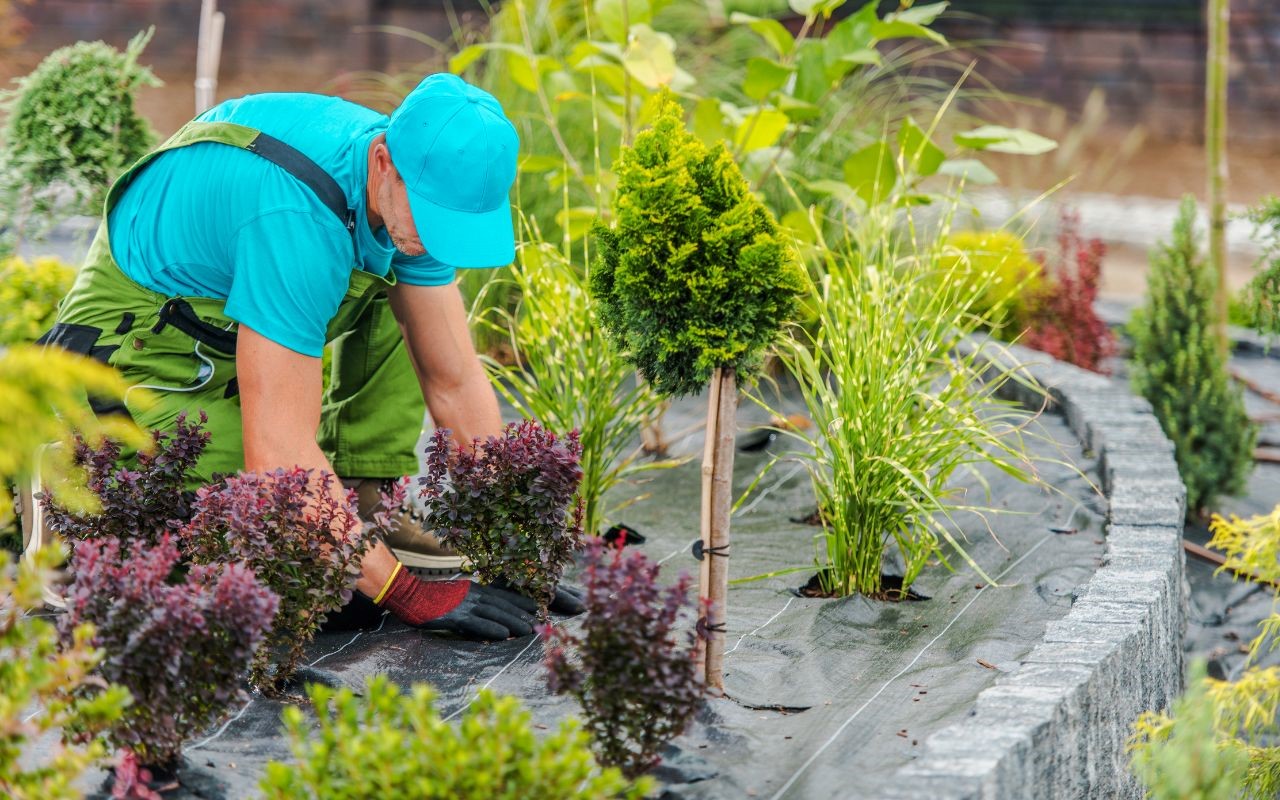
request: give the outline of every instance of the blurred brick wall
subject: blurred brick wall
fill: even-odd
[[[1002,0],[957,0],[952,9],[986,15],[999,20],[947,17],[940,24],[953,38],[998,40],[1010,44],[992,47],[985,75],[1007,91],[1042,98],[1075,110],[1081,107],[1093,86],[1105,89],[1112,121],[1144,124],[1153,136],[1180,141],[1202,141],[1206,36],[1203,19],[1204,0],[1147,0],[1142,14],[1135,14],[1133,4],[1115,3],[1117,14],[1107,15],[1094,0],[1055,0],[1055,9],[1034,19],[1028,8],[1046,0],[1020,0],[1023,12],[998,16]],[[1229,81],[1229,128],[1232,140],[1280,149],[1280,0],[1231,0],[1231,65]],[[999,68],[997,58],[1012,69]]]

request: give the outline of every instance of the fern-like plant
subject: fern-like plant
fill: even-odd
[[[1137,392],[1149,400],[1166,434],[1173,441],[1179,470],[1187,489],[1188,513],[1203,511],[1217,496],[1241,491],[1252,468],[1256,429],[1246,416],[1241,389],[1232,385],[1226,370],[1226,360],[1214,335],[1214,277],[1212,268],[1203,258],[1194,226],[1195,202],[1191,197],[1183,200],[1169,244],[1162,244],[1152,257],[1147,304],[1135,314],[1129,326],[1134,341],[1132,378]]]
[[[1280,796],[1280,726],[1276,717],[1280,709],[1280,667],[1257,667],[1257,660],[1280,644],[1280,613],[1274,612],[1261,622],[1242,675],[1235,682],[1212,679],[1193,671],[1187,695],[1175,702],[1169,712],[1145,712],[1135,724],[1129,747],[1134,754],[1132,767],[1157,800],[1189,798],[1261,800]],[[1219,571],[1253,575],[1261,583],[1280,586],[1280,505],[1269,513],[1245,519],[1213,515],[1209,546],[1224,552],[1226,559]]]

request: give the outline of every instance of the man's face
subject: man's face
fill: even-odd
[[[388,235],[397,249],[405,255],[418,256],[425,254],[426,250],[419,237],[417,229],[411,213],[407,190],[404,182],[396,172],[391,179],[383,181],[380,185],[378,203]]]

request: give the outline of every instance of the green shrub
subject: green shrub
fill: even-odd
[[[484,359],[494,386],[524,417],[538,420],[550,430],[562,436],[575,429],[580,432],[582,480],[578,492],[584,503],[584,530],[590,535],[599,535],[615,513],[640,498],[633,498],[614,508],[605,508],[605,495],[611,488],[636,479],[642,472],[674,466],[680,462],[640,460],[639,435],[647,420],[657,414],[662,400],[647,382],[635,380],[634,371],[598,329],[598,309],[575,265],[560,250],[541,242],[531,233],[520,248],[510,277],[521,298],[514,314],[501,307],[482,304],[481,328],[498,333],[509,345],[513,364],[503,364],[492,358]]]
[[[1254,277],[1246,287],[1240,299],[1239,317],[1231,320],[1236,323],[1254,328],[1261,333],[1273,335],[1280,334],[1280,197],[1273,196],[1264,199],[1259,205],[1249,210],[1248,217],[1255,227],[1255,237],[1262,246],[1262,253],[1258,262],[1259,274]]]
[[[972,311],[985,319],[993,331],[1006,340],[1014,339],[1021,333],[1034,309],[1035,301],[1045,289],[1041,265],[1028,254],[1020,237],[1006,231],[966,231],[951,234],[946,241],[947,247],[939,263],[939,283],[945,282],[957,287],[961,295],[975,295]]]
[[[1036,481],[1022,442],[1032,412],[996,398],[1000,385],[1014,377],[1015,366],[987,379],[983,351],[1003,359],[999,343],[989,340],[978,349],[963,349],[962,339],[982,329],[987,318],[978,310],[984,288],[963,279],[953,284],[939,267],[948,252],[943,238],[909,243],[894,235],[897,214],[891,204],[873,206],[849,235],[848,250],[825,250],[825,276],[809,284],[806,301],[816,315],[816,324],[798,329],[778,347],[781,366],[797,383],[814,429],[784,431],[805,445],[790,455],[806,463],[824,524],[816,555],[820,587],[826,595],[882,594],[882,567],[889,548],[895,546],[903,558],[902,596],[932,559],[944,556],[939,545],[944,539],[978,572],[949,527],[953,513],[963,510],[996,513],[974,497],[964,497],[951,482],[954,475],[988,464],[1022,481]],[[782,415],[757,394],[752,398],[776,416]]]
[[[1201,255],[1194,227],[1195,202],[1189,197],[1183,201],[1170,244],[1163,245],[1153,254],[1147,302],[1132,318],[1129,329],[1133,338],[1133,381],[1137,392],[1149,400],[1166,434],[1173,442],[1181,476],[1187,488],[1188,514],[1204,510],[1219,495],[1241,492],[1252,468],[1256,429],[1246,416],[1241,389],[1232,384],[1214,334],[1214,295],[1216,283],[1212,268]]]
[[[94,631],[91,625],[80,625],[70,632],[68,644],[60,649],[57,629],[48,619],[25,615],[43,607],[44,587],[61,558],[56,549],[46,548],[15,569],[8,554],[0,551],[0,669],[0,795],[13,800],[58,800],[82,797],[76,783],[80,774],[108,753],[100,734],[118,718],[129,701],[129,693],[118,685],[104,686],[91,697],[82,696],[80,690],[93,682],[89,676],[103,656],[90,644]],[[24,757],[24,751],[47,734],[61,734],[80,743],[59,748],[47,757]]]
[[[269,764],[261,786],[268,800],[364,800],[377,797],[381,800],[590,800],[620,797],[641,798],[652,786],[647,780],[629,784],[615,768],[598,768],[591,754],[586,735],[573,720],[563,722],[558,730],[541,740],[534,733],[530,717],[516,698],[499,696],[482,689],[456,727],[441,719],[434,705],[435,691],[425,684],[415,685],[408,697],[381,675],[369,680],[361,698],[347,688],[337,692],[318,685],[308,687],[320,728],[315,731],[296,706],[284,710],[284,724],[296,762]]]
[[[15,256],[0,259],[0,309],[4,309],[4,315],[0,319],[0,347],[33,342],[51,327],[56,316],[58,304],[69,290],[76,274],[75,269],[54,257],[37,257],[31,261]]]
[[[141,87],[161,85],[150,70],[136,62],[153,31],[135,35],[123,53],[102,42],[79,42],[52,52],[32,73],[19,80],[19,87],[0,98],[7,115],[0,151],[0,227],[19,237],[38,236],[64,218],[78,214],[99,215],[106,190],[117,176],[154,146],[155,136],[149,124],[135,111],[134,96]]]
[[[634,147],[625,148],[615,166],[619,185],[614,204],[616,228],[595,225],[600,252],[589,282],[592,296],[599,304],[600,323],[611,341],[660,393],[678,396],[701,392],[717,367],[734,367],[744,383],[758,372],[765,348],[773,342],[781,325],[796,316],[803,275],[784,242],[770,213],[752,194],[731,155],[721,143],[709,148],[685,128],[680,107],[669,94],[660,95],[653,127],[637,136]]]

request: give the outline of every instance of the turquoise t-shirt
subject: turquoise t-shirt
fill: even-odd
[[[220,143],[198,143],[161,154],[135,176],[109,215],[110,245],[118,265],[136,282],[158,293],[226,299],[225,315],[297,353],[320,357],[327,327],[345,294],[354,268],[414,285],[444,285],[454,280],[455,270],[428,255],[410,258],[394,248],[384,228],[370,230],[366,210],[367,159],[370,142],[387,127],[388,117],[340,98],[298,93],[252,95],[218,104],[197,119],[231,122],[258,129],[299,149],[336,180],[357,216],[354,237],[307,186],[258,154]]]

